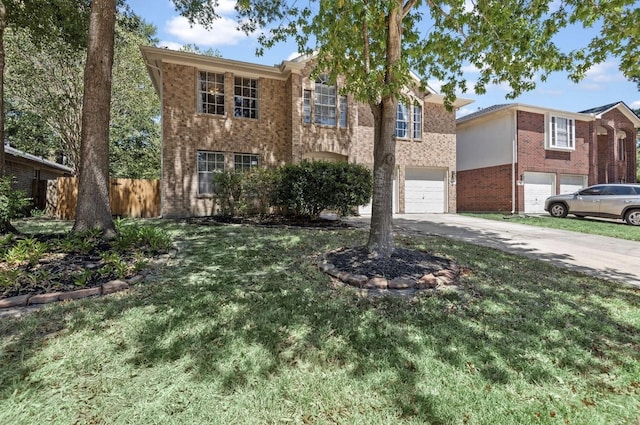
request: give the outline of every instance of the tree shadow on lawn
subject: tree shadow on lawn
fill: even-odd
[[[23,319],[31,322],[25,327],[13,328],[14,319],[0,322],[0,336],[14,338],[1,353],[2,369],[0,384],[12,391],[11,382],[23,381],[31,372],[27,360],[60,331],[72,332],[92,329],[100,336],[102,322],[126,328],[126,341],[115,344],[114,355],[138,369],[188,359],[192,379],[217,385],[220,391],[231,393],[239,388],[289,373],[303,363],[326,369],[347,371],[351,378],[368,387],[407,418],[436,424],[458,422],[462,419],[429,389],[442,383],[442,377],[431,378],[431,369],[438,364],[456,375],[450,385],[463,376],[474,374],[477,385],[506,386],[520,379],[533,385],[558,384],[558,373],[569,377],[567,386],[584,379],[590,391],[612,385],[599,375],[630,367],[640,360],[640,329],[614,316],[603,300],[612,298],[625,305],[640,306],[640,291],[559,270],[553,266],[524,259],[495,250],[467,251],[464,244],[426,236],[406,242],[437,246],[439,251],[470,271],[460,282],[467,292],[406,299],[395,297],[360,297],[351,288],[332,288],[328,278],[313,265],[318,255],[336,247],[337,233],[354,245],[365,243],[362,231],[323,231],[268,229],[220,226],[203,228],[194,226],[186,229],[177,263],[166,266],[157,280],[136,288],[130,295],[60,305]],[[383,370],[385,382],[376,389],[367,383]],[[134,311],[144,311],[133,324],[124,322],[124,316]],[[351,397],[364,399],[371,394],[355,394]]]

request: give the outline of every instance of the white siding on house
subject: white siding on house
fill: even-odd
[[[481,121],[458,126],[456,131],[457,149],[457,171],[461,171],[507,164],[512,163],[513,140],[515,133],[513,118],[513,112],[509,111],[497,116],[492,117],[491,121]]]

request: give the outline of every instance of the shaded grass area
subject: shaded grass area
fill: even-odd
[[[435,237],[398,237],[398,244],[455,259],[464,271],[461,283],[466,292],[407,299],[362,297],[350,288],[335,287],[314,265],[318,255],[334,248],[364,244],[367,233],[362,230],[313,230],[160,222],[179,241],[180,253],[152,280],[134,288],[130,293],[52,306],[24,318],[0,320],[0,423],[24,424],[41,423],[273,424],[286,423],[317,424],[508,424],[555,423],[592,424],[633,423],[640,421],[640,292],[499,251]]]
[[[542,227],[572,231],[635,241],[640,241],[640,226],[635,226],[627,225],[624,221],[608,220],[587,217],[580,218],[570,215],[565,218],[555,218],[548,215],[507,215],[499,213],[459,213],[463,215],[499,221],[508,220],[512,222]]]

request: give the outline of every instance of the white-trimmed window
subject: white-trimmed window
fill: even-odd
[[[217,115],[225,115],[225,101],[224,74],[220,74],[211,72],[200,71],[198,74],[198,112]]]
[[[397,107],[396,121],[396,125],[395,134],[397,138],[409,138],[409,128],[410,122],[409,107],[405,104],[399,101]]]
[[[250,154],[234,154],[234,170],[237,172],[244,172],[249,171],[255,168],[259,167],[259,156]]]
[[[312,113],[311,108],[311,90],[304,90],[303,93],[303,120],[304,124],[311,124],[311,117]]]
[[[234,117],[249,118],[255,119],[258,118],[258,80],[244,77],[234,77]]]
[[[549,147],[553,149],[575,150],[575,122],[573,119],[556,116],[551,116],[549,120]]]
[[[337,98],[337,87],[329,84],[327,74],[322,74],[316,79],[315,86],[314,113],[314,122],[319,125],[336,126],[336,122],[337,110],[336,106]]]
[[[418,140],[422,138],[422,107],[419,105],[413,105],[413,121],[412,125],[413,129],[413,133],[412,135],[413,139]]]
[[[222,171],[225,169],[225,158],[223,153],[218,152],[198,151],[197,156],[198,184],[198,194],[213,194],[213,172]]]
[[[410,105],[402,102],[398,102],[396,117],[395,134],[398,139],[407,139],[420,140],[422,137],[422,106],[417,103]]]
[[[347,97],[343,95],[344,96],[340,96],[339,100],[340,112],[340,127],[342,128],[346,128],[347,126]]]

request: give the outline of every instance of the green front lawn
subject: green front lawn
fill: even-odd
[[[315,267],[317,255],[341,246],[364,244],[367,234],[364,230],[317,230],[226,225],[201,225],[162,221],[155,225],[170,231],[181,250],[160,272],[127,293],[54,305],[20,319],[0,318],[0,424],[284,424],[630,424],[640,422],[640,291],[554,267],[549,264],[438,237],[398,238],[397,244],[430,251],[454,259],[461,267],[463,292],[418,297],[414,299],[362,297],[349,288],[333,288],[330,279]],[[33,223],[16,223],[25,232]]]
[[[635,226],[627,225],[624,221],[608,220],[586,217],[588,218],[580,218],[570,215],[565,218],[555,218],[548,215],[506,215],[499,213],[460,213],[464,215],[493,220],[507,221],[537,226],[565,230],[630,240],[636,241],[640,241],[640,226]]]

